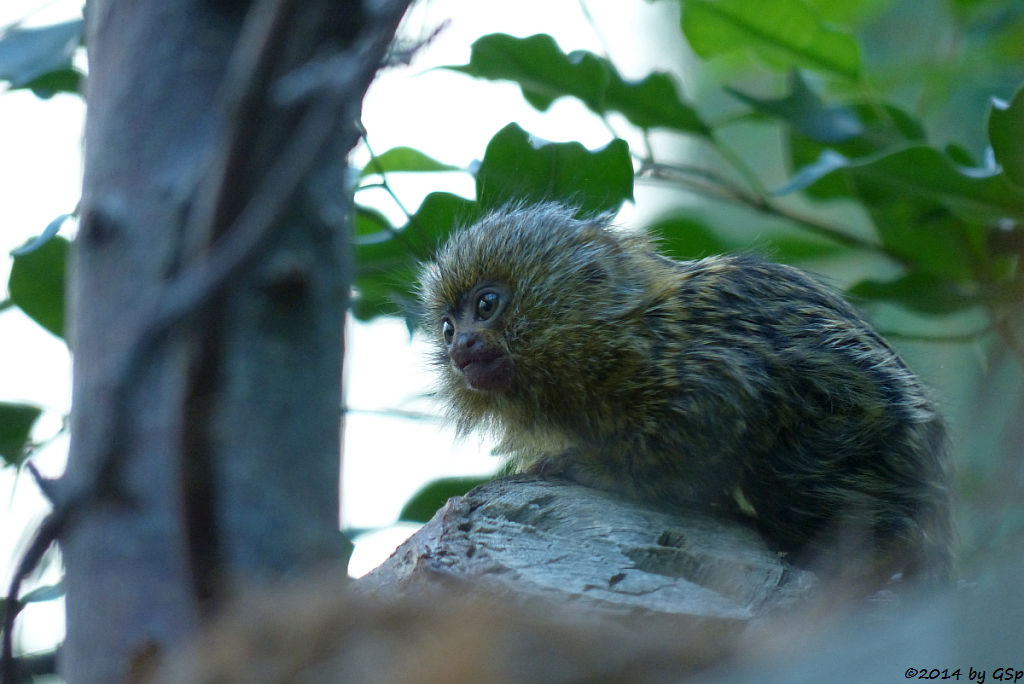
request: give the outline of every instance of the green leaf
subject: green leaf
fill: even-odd
[[[771,194],[780,196],[806,189],[826,180],[833,172],[846,168],[850,165],[851,161],[841,154],[831,149],[824,149],[817,160],[798,169],[793,174],[789,180],[781,186],[773,190]],[[840,193],[830,189],[829,195],[833,196]]]
[[[82,96],[84,75],[79,71],[73,68],[67,68],[49,72],[25,84],[24,88],[30,90],[40,99],[48,99],[59,93],[69,93]]]
[[[840,75],[853,79],[857,78],[860,68],[858,45],[850,35],[824,25],[807,5],[799,0],[687,0],[682,5],[682,29],[693,50],[699,55],[706,58],[745,49],[752,49],[772,64],[790,66],[795,65]]]
[[[969,169],[957,166],[942,151],[919,144],[866,160],[850,160],[834,155],[820,177],[808,179],[812,184],[833,174],[842,173],[856,182],[869,182],[886,187],[903,194],[931,199],[956,211],[974,216],[992,219],[1007,217],[1024,217],[1024,189],[1011,184],[1005,175],[982,169]]]
[[[842,142],[859,136],[864,130],[855,112],[847,107],[828,107],[810,90],[799,71],[793,69],[790,73],[790,94],[780,99],[762,99],[751,96],[729,87],[724,88],[727,92],[740,99],[758,111],[784,120],[809,139],[826,144]]]
[[[355,244],[370,244],[388,239],[393,236],[395,230],[384,215],[375,209],[359,205],[355,205],[356,216],[353,239]]]
[[[401,270],[397,268],[387,273],[367,274],[357,277],[350,306],[353,316],[362,321],[368,321],[380,316],[390,316],[403,315],[401,303],[404,292],[408,299],[417,273],[411,269]]]
[[[1024,87],[1020,87],[1009,103],[993,100],[989,115],[988,128],[989,138],[996,161],[1001,165],[1006,176],[1017,185],[1024,186]]]
[[[490,140],[476,177],[477,196],[481,206],[489,209],[501,206],[511,201],[537,202],[558,200],[577,207],[581,213],[596,213],[618,209],[624,201],[633,197],[633,169],[627,144],[618,138],[596,151],[589,151],[578,142],[552,143],[534,138],[515,124],[509,124]]]
[[[353,315],[363,321],[382,315],[401,315],[411,324],[415,316],[415,286],[421,262],[431,257],[435,249],[445,241],[453,228],[473,222],[477,217],[479,209],[475,202],[450,193],[438,192],[427,196],[406,226],[394,229],[379,212],[363,207],[357,209],[354,245],[356,263],[355,294],[351,305]]]
[[[796,264],[804,261],[837,256],[844,253],[845,249],[832,240],[811,235],[801,231],[797,234],[789,235],[785,234],[770,238],[766,242],[766,256],[772,260],[783,263]]]
[[[963,283],[969,282],[976,276],[972,261],[982,262],[987,256],[973,244],[978,242],[977,233],[985,228],[961,220],[945,207],[933,201],[911,197],[901,197],[896,193],[875,189],[860,191],[874,222],[883,247],[912,267],[917,274]]]
[[[823,20],[846,25],[853,24],[873,15],[890,4],[890,0],[808,0],[808,4]]]
[[[427,172],[458,171],[463,170],[459,167],[444,164],[415,149],[408,147],[395,147],[372,159],[361,172],[360,177],[395,172]]]
[[[429,521],[434,515],[451,497],[464,495],[473,488],[490,480],[492,477],[453,477],[439,479],[429,483],[416,492],[402,509],[399,515],[399,521],[424,523]]]
[[[468,225],[476,221],[480,213],[479,203],[451,193],[441,192],[428,194],[406,226],[417,235],[418,240],[425,248],[422,257],[430,257],[440,244],[444,242],[455,228]]]
[[[1012,185],[1003,174],[994,173],[990,170],[959,167],[940,151],[926,146],[913,146],[868,162],[853,164],[849,170],[855,178],[871,179],[888,184],[895,189],[936,200],[956,211],[991,219],[1012,216],[1024,218],[1024,189]]]
[[[0,402],[0,457],[9,465],[20,465],[26,454],[26,448],[28,444],[32,427],[42,412],[40,408],[31,405],[14,403]]]
[[[849,295],[858,298],[893,301],[910,309],[929,314],[950,314],[979,304],[983,301],[980,296],[967,291],[958,284],[946,279],[922,273],[911,273],[892,281],[884,282],[869,280],[863,281],[850,288]]]
[[[786,263],[794,263],[834,255],[844,249],[829,240],[813,236],[790,226],[767,225],[758,229],[756,238],[751,240],[749,233],[741,232],[742,238],[730,234],[718,227],[710,225],[703,217],[687,213],[671,216],[658,220],[649,227],[650,232],[658,237],[657,243],[659,252],[676,259],[689,260],[725,253],[761,253],[771,260]]]
[[[978,268],[991,258],[987,240],[988,224],[1005,216],[1019,216],[1024,210],[1024,191],[1008,182],[1005,177],[991,172],[957,166],[939,150],[918,145],[860,160],[851,160],[826,147],[818,163],[802,168],[780,192],[809,187],[813,190],[823,184],[829,185],[828,197],[842,196],[854,199],[870,214],[883,247],[890,253],[923,275],[958,282],[972,281]]]
[[[648,230],[658,238],[657,243],[660,252],[675,259],[682,260],[690,260],[734,251],[743,247],[735,241],[727,239],[700,218],[692,215],[677,215],[661,219],[650,225]]]
[[[351,303],[353,315],[362,320],[368,320],[381,315],[393,315],[398,313],[397,301],[400,296],[410,296],[416,276],[418,262],[415,255],[398,236],[372,243],[355,244],[356,260],[356,270],[354,282],[354,296]]]
[[[23,312],[47,330],[59,337],[64,337],[64,303],[65,271],[70,243],[62,237],[56,236],[30,251],[14,250],[21,253],[15,254],[9,277],[8,286],[11,299]]]
[[[357,210],[355,246],[357,285],[359,274],[386,272],[416,264],[421,260],[432,256],[433,252],[447,237],[454,226],[473,222],[478,212],[475,202],[450,193],[436,192],[427,196],[405,227],[393,228],[382,215],[363,206]]]
[[[964,147],[956,144],[947,144],[943,149],[944,153],[948,156],[953,163],[965,167],[975,167],[980,165],[979,160],[972,156],[971,152]]]
[[[41,77],[52,72],[68,70],[75,50],[81,43],[83,24],[81,19],[68,22],[35,28],[24,29],[18,28],[7,31],[0,39],[0,80],[9,81],[11,89],[27,87]]]
[[[843,158],[851,160],[862,159],[925,141],[924,127],[912,117],[896,107],[872,102],[860,102],[846,106],[858,120],[862,129],[860,135],[849,139],[828,144],[812,139],[795,127],[788,128],[786,132],[790,151],[790,161],[792,168],[798,170],[789,183],[775,192],[779,195],[805,188],[810,196],[820,199],[826,199],[851,196],[850,184],[839,174],[822,179],[831,171],[848,163]]]
[[[692,107],[681,99],[671,77],[663,73],[654,73],[639,81],[626,81],[608,60],[586,51],[574,51],[566,56],[550,35],[540,34],[523,39],[503,34],[491,34],[474,41],[469,65],[447,67],[482,79],[515,81],[519,85],[525,99],[539,110],[546,110],[558,97],[571,96],[580,100],[592,111],[599,114],[617,110],[635,125],[645,129],[661,127],[699,135],[708,135],[709,129]]]

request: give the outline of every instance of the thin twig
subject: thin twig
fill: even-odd
[[[740,200],[746,204],[759,204],[761,199],[734,183],[723,175],[711,169],[689,164],[675,164],[663,162],[656,162],[649,156],[641,159],[641,168],[640,173],[647,173],[658,179],[671,180],[671,175],[702,178],[721,188],[730,196]]]
[[[740,175],[758,197],[765,198],[767,194],[758,177],[740,156],[734,153],[731,148],[724,143],[718,136],[712,134],[710,139],[714,148],[722,158],[726,160]]]
[[[432,413],[393,408],[371,409],[346,406],[342,410],[347,413],[377,415],[412,420],[418,420],[434,422],[440,422],[444,420],[443,417]]]
[[[356,126],[363,143],[370,155],[370,163],[374,168],[376,174],[380,176],[380,182],[376,186],[382,188],[388,193],[399,209],[406,217],[407,222],[413,221],[413,214],[409,211],[390,185],[387,178],[387,173],[379,161],[379,157],[374,151],[368,140],[368,134],[366,129],[361,120],[357,120]],[[397,236],[401,232],[389,225],[391,232]]]
[[[811,232],[848,247],[855,248],[883,255],[901,264],[907,264],[906,258],[892,252],[881,245],[852,235],[829,224],[791,210],[772,201],[766,197],[746,191],[712,171],[697,167],[652,162],[647,166],[641,179],[645,178],[682,185],[702,195],[744,206],[760,213],[779,217],[796,224]]]
[[[367,132],[361,121],[357,120],[356,125],[365,146],[371,157],[370,162],[381,179],[378,186],[387,192],[401,212],[405,215],[409,226],[415,229],[415,234],[422,235],[424,231],[414,214],[409,211],[391,186],[387,178],[387,174],[381,165],[369,142]],[[423,245],[417,245],[411,240],[407,230],[399,230],[389,223],[385,229],[412,254],[423,255],[426,251]]]
[[[3,621],[2,656],[0,670],[0,682],[14,682],[16,674],[16,661],[13,655],[13,628],[15,620],[23,607],[19,598],[22,583],[41,561],[63,527],[70,512],[65,508],[61,513],[56,509],[44,519],[36,530],[31,542],[19,561],[7,591]]]
[[[585,21],[589,26],[594,35],[601,46],[602,56],[611,63],[611,53],[607,42],[603,33],[599,28],[597,23],[584,0],[579,0],[578,4]]]
[[[885,338],[913,342],[944,344],[962,344],[976,341],[988,334],[993,332],[995,326],[987,326],[976,331],[965,333],[942,335],[932,335],[909,333],[891,330],[878,330],[879,334]]]

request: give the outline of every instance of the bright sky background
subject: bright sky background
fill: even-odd
[[[682,53],[635,54],[636,38],[671,30],[672,4],[616,0],[590,0],[587,5],[601,36],[587,23],[579,2],[542,0],[433,0],[419,4],[405,26],[410,37],[424,37],[444,23],[445,29],[409,68],[385,71],[367,94],[362,118],[376,153],[401,145],[413,146],[444,162],[465,167],[481,157],[489,137],[513,120],[535,135],[552,140],[576,140],[593,149],[612,139],[606,126],[573,101],[559,101],[545,114],[528,107],[513,84],[491,84],[430,67],[468,62],[470,43],[481,35],[497,31],[522,36],[543,32],[553,35],[564,50],[585,49],[603,53],[602,36],[611,47],[613,60],[627,77],[642,77],[653,67],[677,71],[685,59]],[[402,506],[422,484],[441,476],[491,473],[497,466],[486,445],[473,438],[458,442],[435,422],[407,420],[379,412],[393,409],[438,412],[420,396],[431,386],[424,362],[425,342],[410,339],[402,321],[382,320],[369,325],[349,323],[345,389],[352,412],[346,424],[342,522],[345,526],[386,528],[359,541],[351,570],[359,575],[380,563],[415,527],[393,525]],[[56,215],[73,210],[80,192],[83,104],[80,98],[62,95],[43,102],[27,92],[0,93],[0,282],[6,283],[10,262],[7,253],[41,231]],[[55,417],[69,410],[70,361],[64,344],[15,310],[0,313],[0,401],[25,401],[51,408]],[[10,468],[0,470],[0,502],[4,523],[0,528],[0,563],[6,563],[26,544],[28,527],[48,510],[27,474],[18,477]],[[411,211],[428,192],[445,189],[472,197],[472,179],[460,173],[389,179]],[[23,618],[23,644],[30,650],[47,648],[63,630],[62,604],[53,602],[30,607]],[[46,9],[31,16],[28,24],[47,24],[77,16],[81,0],[5,0],[0,9],[0,25],[5,25],[45,3]],[[62,471],[68,442],[61,438],[33,459],[44,475],[57,476]],[[367,194],[359,200],[373,203],[398,222],[402,215],[386,196]],[[40,420],[35,438],[53,435],[59,428],[59,419]],[[363,149],[353,156],[359,167],[369,158]],[[628,207],[620,220],[631,222]],[[6,587],[9,571],[0,574]]]

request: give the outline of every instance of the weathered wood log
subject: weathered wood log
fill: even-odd
[[[812,574],[791,567],[768,548],[757,533],[741,524],[694,513],[670,513],[562,480],[517,476],[489,482],[451,501],[374,572],[346,587],[336,572],[295,585],[257,591],[223,615],[189,650],[166,664],[154,681],[164,684],[175,682],[319,681],[373,683],[556,683],[584,681],[674,682],[727,660],[740,647],[753,620],[798,602],[815,586]]]
[[[640,503],[561,480],[518,476],[489,482],[460,497],[452,498],[433,519],[396,551],[391,558],[356,584],[365,590],[382,596],[422,589],[436,583],[462,583],[483,591],[527,599],[538,598],[580,604],[611,613],[657,612],[675,615],[747,621],[807,597],[815,583],[813,574],[793,567],[769,548],[755,531],[735,521],[723,520],[696,513],[671,513],[646,507]]]

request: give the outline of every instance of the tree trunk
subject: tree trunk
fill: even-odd
[[[61,670],[73,682],[122,682],[183,638],[209,610],[222,602],[238,579],[267,581],[342,555],[344,542],[337,531],[342,334],[349,280],[347,229],[351,206],[344,182],[347,152],[356,141],[355,120],[361,100],[408,1],[270,0],[252,3],[91,0],[87,6],[89,72],[83,200],[72,277],[73,435],[68,470],[53,492],[66,568],[67,634]]]

